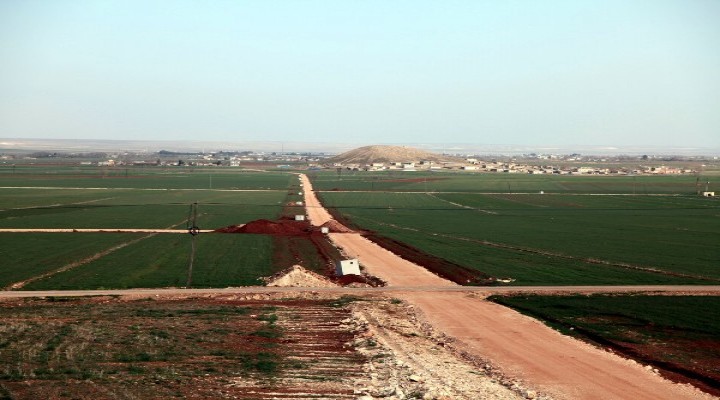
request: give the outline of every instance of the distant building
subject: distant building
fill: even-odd
[[[715,192],[707,191],[705,191],[701,194],[705,197],[715,197]]]

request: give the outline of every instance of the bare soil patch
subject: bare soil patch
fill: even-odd
[[[246,399],[357,399],[363,397],[446,399],[512,399],[520,397],[503,386],[497,377],[457,356],[451,348],[445,346],[442,338],[416,317],[412,308],[401,302],[379,297],[358,298],[306,293],[294,299],[280,293],[191,297],[118,298],[114,297],[16,299],[0,301],[0,395],[14,399],[65,399],[84,398],[107,399],[169,398]]]

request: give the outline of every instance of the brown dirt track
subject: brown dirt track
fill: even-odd
[[[537,321],[505,307],[490,303],[479,297],[469,297],[463,293],[430,293],[418,291],[400,296],[415,305],[436,328],[461,342],[468,353],[483,359],[488,359],[506,373],[525,381],[527,385],[558,399],[699,399],[712,397],[690,386],[674,384],[633,362],[558,333]],[[443,279],[371,242],[359,234],[331,234],[331,239],[349,256],[357,257],[369,273],[383,279],[391,286],[455,286],[452,282]],[[330,216],[319,203],[307,178],[301,176],[305,187],[306,201],[311,223],[318,225],[330,221]]]

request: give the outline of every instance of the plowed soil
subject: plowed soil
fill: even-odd
[[[444,347],[443,338],[417,318],[412,307],[396,301],[377,297],[327,297],[306,293],[303,297],[287,298],[287,294],[222,295],[188,298],[183,297],[117,298],[112,297],[9,299],[0,302],[0,399],[169,399],[356,399],[363,396],[397,399],[407,397],[435,399],[448,398],[463,400],[488,399],[521,399],[518,394],[498,383],[498,377],[459,358],[452,349]]]

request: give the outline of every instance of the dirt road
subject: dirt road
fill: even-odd
[[[638,364],[559,333],[537,321],[502,306],[460,293],[433,293],[413,292],[400,296],[418,307],[433,326],[457,340],[456,346],[490,361],[502,370],[504,374],[517,378],[528,386],[557,399],[654,399],[694,399],[713,398],[692,387],[674,384]]]
[[[410,292],[399,296],[417,306],[435,328],[460,341],[461,347],[470,354],[490,361],[504,372],[521,380],[528,386],[557,399],[693,399],[713,398],[692,387],[675,384],[632,362],[569,337],[564,336],[533,319],[512,310],[463,293]],[[415,286],[442,286],[451,287],[455,285],[381,248],[358,234],[332,234],[330,238],[350,256],[357,257],[368,272],[383,279],[390,285]],[[305,176],[301,174],[310,221],[316,226],[326,222],[329,217],[319,211],[321,207],[312,191],[312,186]]]
[[[332,219],[331,215],[328,212],[320,203],[312,189],[312,186],[309,180],[305,174],[300,174],[299,177],[304,189],[303,191],[308,219],[313,226],[320,226]]]

